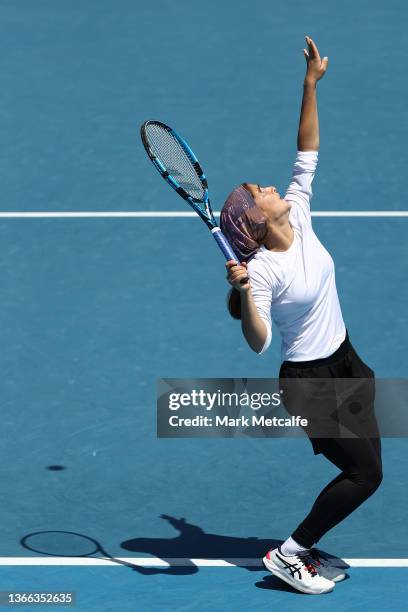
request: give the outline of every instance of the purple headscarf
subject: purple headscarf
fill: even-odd
[[[220,227],[240,261],[248,262],[253,258],[262,244],[267,232],[266,220],[261,210],[257,207],[253,198],[249,192],[241,185],[233,190],[227,198],[221,211],[220,220]]]

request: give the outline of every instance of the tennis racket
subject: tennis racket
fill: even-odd
[[[204,222],[212,234],[216,242],[227,260],[234,260],[240,263],[233,250],[215,220],[210,203],[207,180],[195,155],[185,140],[170,127],[159,121],[150,120],[143,123],[141,127],[141,139],[148,156],[161,175],[172,188],[188,203]],[[250,279],[246,277],[239,282],[244,285]]]

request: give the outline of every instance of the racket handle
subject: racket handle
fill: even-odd
[[[219,247],[227,260],[234,260],[240,263],[238,259],[227,240],[225,236],[219,227],[216,227],[210,230],[212,234]],[[248,282],[250,278],[246,277],[240,281],[240,284],[244,284]]]

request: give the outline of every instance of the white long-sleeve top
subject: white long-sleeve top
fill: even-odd
[[[263,245],[248,265],[248,269],[254,301],[260,316],[267,325],[267,339],[259,354],[264,353],[271,343],[272,335],[272,318],[279,330],[282,339],[281,350],[282,360],[305,361],[326,357],[335,352],[345,338],[346,330],[341,311],[336,287],[334,263],[330,255],[318,239],[312,227],[310,208],[310,202],[312,195],[312,185],[318,158],[318,151],[298,151],[294,165],[292,178],[284,199],[292,204],[289,216],[289,221],[294,231],[294,239],[287,251],[279,252],[270,251]]]

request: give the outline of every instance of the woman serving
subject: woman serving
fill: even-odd
[[[226,200],[221,213],[221,228],[242,263],[227,261],[228,280],[232,287],[229,299],[229,309],[232,316],[241,320],[242,332],[249,346],[258,354],[264,353],[272,341],[272,319],[280,332],[282,361],[279,376],[285,406],[289,412],[306,414],[316,426],[308,434],[315,454],[322,454],[342,471],[321,491],[308,514],[281,546],[267,552],[263,560],[266,568],[301,592],[316,594],[329,592],[346,575],[322,557],[314,545],[322,536],[348,516],[378,488],[382,479],[381,443],[374,412],[374,372],[362,361],[351,344],[343,319],[335,282],[334,262],[314,232],[310,214],[311,187],[318,159],[319,135],[316,89],[328,66],[328,57],[321,59],[316,45],[310,37],[306,37],[308,50],[304,49],[307,68],[304,82],[296,157],[292,178],[283,199],[274,186],[263,187],[253,183],[244,183],[233,190]],[[354,437],[341,437],[338,423],[332,417],[338,404],[340,390],[350,389],[343,379],[364,379],[368,384],[358,385],[358,406],[364,405],[364,428]],[[312,379],[321,379],[318,393],[311,397],[308,383]],[[302,483],[302,469],[298,464],[295,474],[298,482]],[[248,275],[249,283],[239,283]],[[353,392],[349,393],[349,401],[353,399]]]

